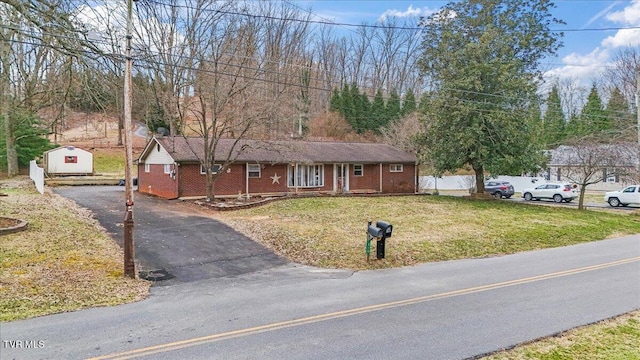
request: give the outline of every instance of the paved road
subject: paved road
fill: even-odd
[[[157,282],[158,285],[169,285],[212,278],[235,276],[286,264],[287,260],[278,256],[268,249],[243,235],[238,233],[226,225],[211,218],[196,215],[192,209],[188,209],[179,201],[169,201],[136,193],[134,209],[134,232],[135,254],[139,271],[148,272],[164,270],[176,278],[170,280]],[[114,186],[74,186],[53,188],[54,192],[73,200],[83,207],[90,209],[96,214],[96,218],[119,243],[123,244],[124,187]]]
[[[168,359],[463,359],[477,356],[640,308],[640,235],[565,247],[490,258],[432,263],[406,268],[356,272],[322,270],[290,264],[233,277],[215,278],[152,288],[152,294],[147,300],[122,306],[93,309],[1,324],[2,359],[78,359],[96,357],[104,359],[127,358]],[[29,349],[10,347],[18,341],[30,341],[41,346]]]

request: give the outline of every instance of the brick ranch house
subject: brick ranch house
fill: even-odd
[[[240,140],[231,152],[235,139],[220,139],[215,152],[214,171],[222,171],[215,183],[215,193],[217,197],[228,197],[241,195],[264,196],[316,193],[332,194],[343,193],[416,193],[418,170],[416,156],[386,144],[368,143],[285,141]],[[169,199],[185,197],[204,197],[206,193],[206,180],[205,169],[200,160],[204,152],[203,139],[195,137],[159,137],[150,139],[138,159],[138,191]]]

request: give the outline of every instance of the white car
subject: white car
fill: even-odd
[[[640,205],[640,185],[631,185],[619,191],[606,192],[604,198],[604,199],[611,207],[626,206],[632,204]]]
[[[575,187],[570,184],[560,183],[545,183],[529,189],[524,189],[522,193],[523,198],[528,201],[532,200],[551,199],[556,203],[565,202],[569,202],[578,197]]]

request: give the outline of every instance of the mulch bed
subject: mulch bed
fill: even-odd
[[[7,234],[24,230],[27,226],[27,222],[23,220],[3,217],[0,217],[0,235]]]

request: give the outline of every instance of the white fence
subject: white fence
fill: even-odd
[[[432,176],[421,176],[419,180],[419,187],[421,191],[436,190],[468,190],[475,187],[475,176],[471,175],[458,175],[456,176],[446,176],[436,178]],[[499,176],[495,179],[500,180],[508,181],[512,183],[516,192],[521,192],[523,189],[532,187],[536,183],[542,183],[547,181],[542,177],[509,176]]]
[[[33,161],[30,161],[30,178],[33,180],[38,191],[42,194],[44,193],[44,169],[39,167],[38,166],[35,160],[31,160]]]
[[[461,175],[457,176],[447,176],[436,178],[432,176],[420,176],[419,181],[419,190],[422,192],[427,192],[435,190],[468,190],[475,187],[475,176],[471,175]],[[547,182],[544,176],[533,177],[519,176],[497,176],[496,180],[508,181],[513,185],[516,192],[522,192],[522,190],[533,187],[538,184]],[[618,183],[599,182],[588,186],[588,191],[602,191],[621,190],[624,186],[631,185],[624,182]]]

